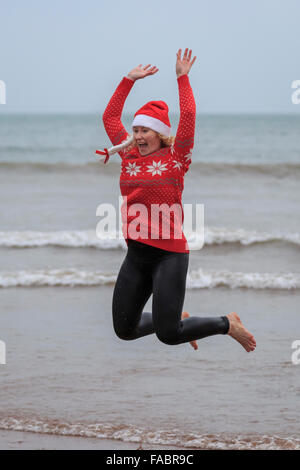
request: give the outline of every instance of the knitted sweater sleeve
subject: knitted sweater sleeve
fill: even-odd
[[[125,77],[124,77],[118,86],[110,100],[106,108],[102,117],[104,126],[107,134],[111,141],[113,145],[118,145],[127,138],[129,134],[128,134],[121,121],[121,117],[125,101],[134,83],[135,82]],[[122,158],[123,154],[123,151],[119,152],[119,154]]]
[[[173,149],[173,156],[182,163],[185,173],[187,172],[191,163],[191,157],[194,144],[195,123],[196,115],[196,107],[193,92],[189,80],[188,75],[182,75],[177,79],[179,90],[180,118]]]

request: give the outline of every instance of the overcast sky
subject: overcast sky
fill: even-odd
[[[0,105],[0,113],[23,112],[29,113],[36,112],[102,112],[118,83],[133,68],[139,64],[151,63],[160,69],[156,75],[137,81],[126,103],[125,111],[134,112],[147,101],[161,99],[167,102],[171,111],[178,112],[178,94],[175,70],[176,53],[179,48],[191,47],[197,59],[189,75],[196,99],[197,113],[300,113],[300,106],[291,103],[292,80],[300,80],[300,0],[154,0],[148,1],[126,0],[2,0],[0,10],[0,79],[6,83],[6,105]]]

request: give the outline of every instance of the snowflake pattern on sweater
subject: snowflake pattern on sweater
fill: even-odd
[[[163,171],[167,171],[167,167],[166,169],[167,164],[162,164],[161,161],[157,162],[153,160],[152,165],[147,165],[148,170],[146,171],[149,172],[153,175],[151,176],[157,175],[155,174],[161,175]]]
[[[120,188],[124,201],[121,210],[123,224],[122,229],[125,240],[132,238],[142,242],[165,250],[177,252],[189,252],[188,245],[182,227],[184,217],[181,200],[184,187],[184,176],[190,167],[194,140],[196,109],[193,93],[187,74],[177,78],[179,92],[180,118],[174,144],[170,147],[164,147],[146,156],[141,156],[137,147],[120,151],[119,154],[122,160],[122,166],[120,178]],[[121,117],[125,101],[134,83],[131,79],[124,77],[114,93],[103,115],[103,122],[107,133],[114,146],[127,139],[128,134],[121,121]],[[127,229],[134,220],[139,222],[138,236],[131,236]],[[161,219],[152,216],[152,208],[161,207]],[[147,209],[147,214],[136,211],[137,204],[143,204]],[[165,228],[169,228],[169,236],[165,237]]]
[[[128,172],[130,176],[136,176],[138,172],[142,171],[140,169],[141,167],[136,165],[136,162],[133,163],[129,163],[127,167],[126,165],[126,172]]]

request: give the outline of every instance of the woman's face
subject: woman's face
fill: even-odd
[[[142,156],[145,156],[154,152],[161,148],[161,140],[156,132],[146,127],[138,126],[133,126],[133,135],[137,143],[139,151]]]

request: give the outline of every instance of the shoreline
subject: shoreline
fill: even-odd
[[[50,434],[45,434],[30,432],[6,430],[0,430],[0,450],[173,450],[180,449],[185,450],[183,448],[172,446],[162,446],[158,445],[142,444],[142,449],[139,449],[141,443],[135,442],[127,442],[116,440],[101,438],[91,438],[75,436],[66,436]]]

